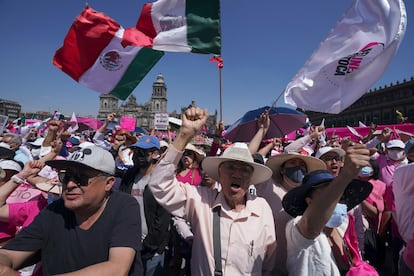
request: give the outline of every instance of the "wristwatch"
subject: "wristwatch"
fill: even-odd
[[[17,174],[16,174],[12,176],[11,179],[12,181],[18,184],[22,184],[25,183],[26,180],[22,178]]]

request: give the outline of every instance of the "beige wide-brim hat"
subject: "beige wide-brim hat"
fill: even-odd
[[[193,144],[189,143],[188,143],[185,148],[185,150],[189,150],[194,152],[199,163],[201,161],[206,154],[201,150],[194,146]]]
[[[254,170],[251,179],[251,184],[259,184],[268,180],[272,176],[272,171],[267,167],[258,163],[254,162],[252,155],[249,150],[246,143],[236,142],[226,149],[221,156],[207,157],[203,160],[202,166],[204,171],[213,179],[219,180],[218,171],[219,166],[222,162],[229,161],[239,161],[244,162],[252,166]]]
[[[291,159],[295,159],[297,158],[302,160],[306,163],[307,173],[317,170],[327,170],[326,165],[323,161],[312,156],[303,155],[298,153],[292,152],[293,153],[283,154],[272,156],[267,160],[266,165],[268,167],[272,170],[273,174],[273,179],[278,182],[282,181],[281,168],[282,164]]]

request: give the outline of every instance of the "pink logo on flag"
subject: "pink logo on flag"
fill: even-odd
[[[122,116],[120,120],[120,125],[121,129],[125,129],[131,131],[135,131],[136,123],[136,118],[129,117],[123,116]]]

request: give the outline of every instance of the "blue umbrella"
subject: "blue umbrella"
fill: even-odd
[[[254,136],[258,130],[258,120],[265,110],[269,110],[270,126],[268,131],[264,138],[265,139],[269,139],[277,137],[283,137],[289,133],[306,125],[307,115],[303,113],[287,107],[273,107],[265,106],[263,107],[249,111],[229,127],[226,131],[225,137],[233,142],[249,142]]]

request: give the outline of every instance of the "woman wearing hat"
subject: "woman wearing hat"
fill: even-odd
[[[187,144],[184,151],[183,155],[178,165],[176,178],[181,182],[186,183],[193,185],[197,185],[201,184],[202,180],[199,167],[202,159],[205,154],[200,150],[196,148],[193,144]]]
[[[286,262],[286,248],[285,225],[293,218],[283,210],[282,203],[283,196],[290,190],[301,185],[304,175],[315,170],[326,169],[325,164],[320,160],[314,157],[295,153],[291,153],[287,154],[282,154],[273,156],[269,158],[266,164],[272,171],[272,179],[266,182],[256,186],[257,195],[265,198],[271,207],[273,214],[277,240],[276,262],[273,273],[277,275],[287,275]]]
[[[172,230],[172,234],[174,246],[174,265],[176,273],[180,273],[183,258],[185,261],[185,272],[190,275],[191,245],[193,239],[193,235],[191,228],[185,220],[179,217],[172,217],[172,220],[175,227]],[[200,163],[203,157],[204,153],[192,144],[187,144],[182,157],[178,165],[176,176],[177,180],[183,183],[196,186],[201,184],[202,180],[200,168]]]
[[[286,227],[287,251],[287,267],[290,275],[341,275],[340,271],[349,269],[350,265],[347,261],[347,252],[343,240],[342,226],[347,216],[347,212],[367,197],[373,188],[369,182],[354,179],[358,175],[360,168],[369,165],[370,151],[363,145],[358,145],[347,147],[344,166],[337,178],[326,170],[317,170],[305,176],[302,185],[290,190],[284,197],[282,203],[285,211],[295,219],[289,221]]]
[[[221,191],[201,186],[196,186],[180,183],[174,176],[174,172],[187,144],[201,129],[208,117],[207,111],[196,107],[191,107],[184,112],[182,119],[182,125],[176,138],[155,168],[148,184],[158,202],[172,214],[183,218],[190,222],[194,235],[192,250],[191,269],[191,275],[211,275],[220,271],[223,275],[259,275],[270,273],[274,264],[274,255],[276,247],[276,240],[272,213],[270,207],[263,198],[256,197],[248,193],[248,186],[263,182],[271,177],[271,169],[254,161],[245,143],[235,143],[223,152],[222,156],[206,157],[203,161],[203,170],[222,185]]]

